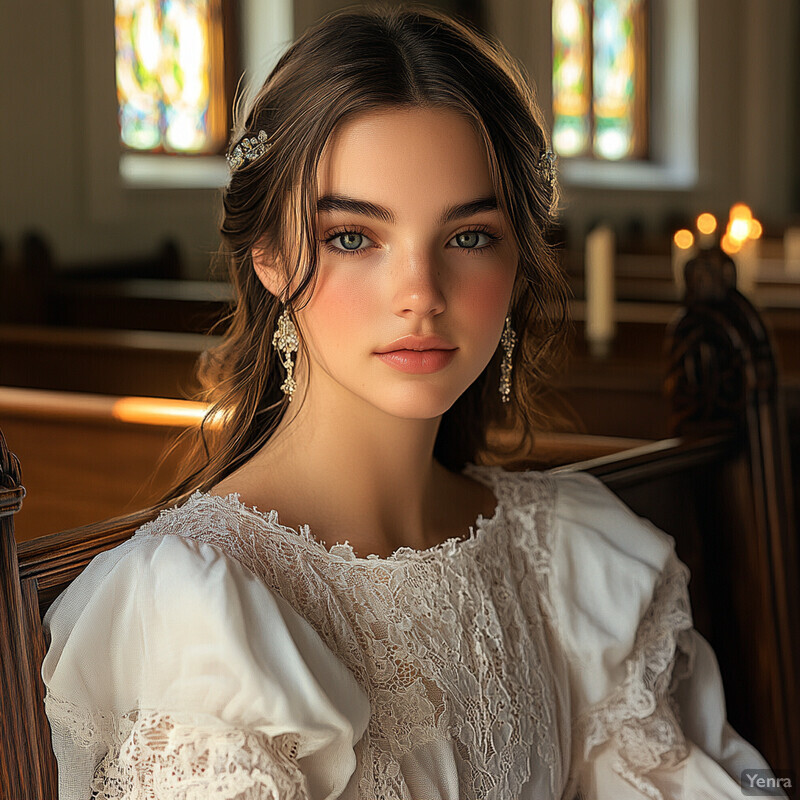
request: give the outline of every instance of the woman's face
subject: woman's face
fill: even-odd
[[[296,313],[300,333],[310,355],[310,393],[337,391],[350,393],[394,416],[427,420],[444,413],[483,371],[499,345],[515,279],[517,252],[506,220],[497,208],[485,149],[470,123],[456,112],[440,109],[395,109],[364,113],[342,124],[328,143],[318,166],[319,201],[316,228],[319,260],[317,282],[309,303]],[[382,357],[376,353],[406,336],[439,337],[443,342],[415,346],[434,349],[425,353],[403,350]]]

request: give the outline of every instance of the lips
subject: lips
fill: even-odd
[[[401,349],[375,354],[379,359],[392,368],[402,372],[417,374],[427,374],[439,371],[448,365],[455,355],[455,349],[433,349],[417,350]]]
[[[376,354],[382,354],[399,351],[418,351],[439,350],[448,351],[456,349],[454,345],[441,337],[433,335],[424,336],[414,335],[408,335],[402,337],[387,345],[376,350]]]

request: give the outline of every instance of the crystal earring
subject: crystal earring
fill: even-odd
[[[505,321],[505,328],[501,339],[501,343],[505,351],[501,365],[501,376],[499,389],[502,403],[508,403],[510,399],[511,384],[512,356],[513,349],[517,339],[516,333],[511,327],[511,318],[509,314]]]
[[[283,365],[287,371],[286,378],[280,389],[288,396],[290,403],[296,388],[296,383],[293,377],[293,364],[291,354],[297,352],[299,343],[297,331],[289,314],[289,309],[285,306],[279,319],[272,341],[273,347],[278,351]]]

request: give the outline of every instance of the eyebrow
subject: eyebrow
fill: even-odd
[[[389,209],[371,202],[336,194],[328,194],[319,199],[317,203],[317,213],[341,211],[372,217],[394,224],[396,220],[393,212]],[[492,195],[452,206],[444,210],[437,221],[440,225],[484,211],[498,210],[497,198]]]

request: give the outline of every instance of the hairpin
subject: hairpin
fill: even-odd
[[[555,187],[557,178],[555,165],[557,158],[554,152],[550,150],[546,150],[540,157],[537,166],[537,170],[543,175],[550,185],[551,189]]]
[[[272,145],[268,140],[268,134],[263,130],[259,130],[257,137],[249,137],[245,136],[227,157],[228,162],[231,170],[235,170],[242,166],[246,161],[253,161],[263,156]]]

